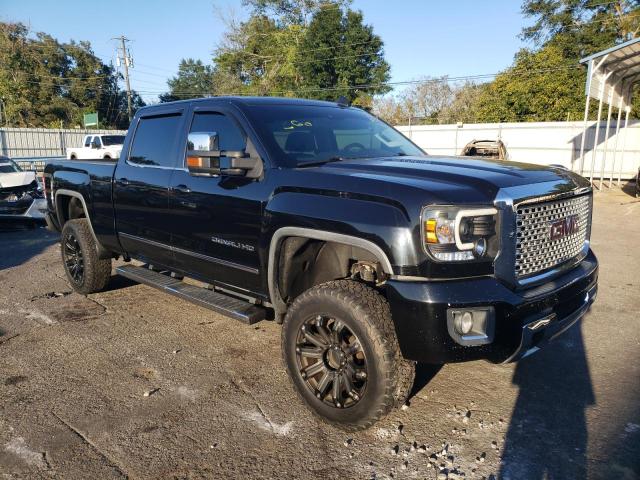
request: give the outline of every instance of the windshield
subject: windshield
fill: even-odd
[[[283,160],[284,164],[291,167],[302,166],[306,163],[314,163],[341,159],[406,155],[423,156],[424,152],[396,130],[373,116],[359,109],[327,106],[289,105],[261,105],[250,107],[250,112],[254,119],[254,123],[266,145],[275,157]]]
[[[11,160],[5,157],[0,157],[0,173],[10,173],[19,172],[21,171],[20,167]]]
[[[123,135],[105,135],[101,137],[104,146],[121,145],[124,143],[125,136]]]

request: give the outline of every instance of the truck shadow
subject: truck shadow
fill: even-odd
[[[426,386],[437,374],[441,370],[442,366],[441,364],[435,364],[417,363],[416,367],[415,378],[413,386],[408,398],[409,401]]]
[[[112,291],[119,290],[131,287],[139,284],[127,278],[120,275],[112,275],[106,288],[101,291],[106,292]]]
[[[18,225],[10,224],[0,223],[0,263],[0,270],[17,266],[26,262],[35,256],[43,252],[45,249],[59,241],[59,234],[51,232],[43,228],[28,229]]]
[[[552,479],[587,478],[587,460],[586,455],[588,434],[585,414],[586,408],[596,403],[585,352],[580,324],[573,327],[553,343],[534,355],[519,362],[512,380],[520,389],[506,436],[499,475],[500,479]]]

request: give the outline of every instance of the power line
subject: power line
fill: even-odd
[[[456,82],[488,79],[493,78],[503,72],[497,73],[481,74],[465,76],[449,77],[443,77],[431,79],[412,80],[392,82],[383,82],[343,86],[293,89],[287,90],[278,90],[266,92],[263,94],[272,95],[295,93],[308,93],[347,90],[354,90],[388,86],[402,86],[416,84],[434,83],[439,81]],[[563,71],[580,68],[580,65],[568,65],[564,67],[557,67],[542,69],[515,71],[513,70],[508,73],[518,75],[529,75],[539,73],[547,73],[559,71]],[[185,97],[197,95],[222,96],[241,96],[248,94],[245,92],[228,92],[216,94],[205,91],[176,91],[171,93],[172,95]],[[151,94],[164,92],[145,90],[140,90],[141,93]]]

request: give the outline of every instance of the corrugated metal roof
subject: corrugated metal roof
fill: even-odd
[[[617,106],[621,105],[624,108],[630,105],[632,88],[634,84],[640,81],[640,38],[636,38],[626,42],[581,59],[580,62],[588,65],[588,69],[586,89],[586,94],[592,98]]]

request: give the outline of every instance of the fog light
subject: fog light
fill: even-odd
[[[454,325],[457,332],[463,335],[468,334],[471,330],[473,326],[473,313],[469,311],[465,311],[460,315],[456,315]]]
[[[450,336],[458,343],[465,346],[481,345],[490,343],[493,341],[495,326],[495,309],[492,307],[474,307],[464,309],[452,308],[447,310],[447,326]]]

